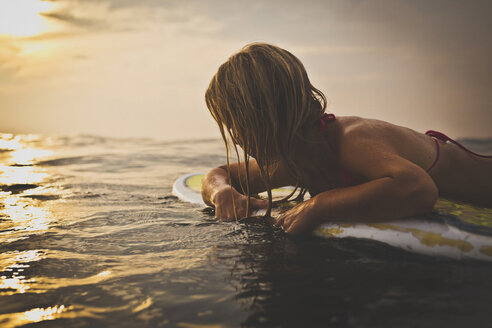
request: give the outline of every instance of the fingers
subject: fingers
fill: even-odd
[[[282,227],[283,230],[288,233],[289,229],[295,221],[295,217],[289,215],[285,215],[285,214],[280,217],[277,220],[274,224],[274,226],[278,227]]]
[[[227,207],[229,206],[224,206],[220,207],[216,207],[215,216],[219,221],[227,221],[240,220],[246,217],[246,209],[243,207],[237,207],[235,211],[233,207],[234,206]]]
[[[277,220],[274,224],[274,226],[278,227],[282,227],[283,230],[288,234],[297,234],[298,232],[296,227],[298,222],[297,223],[298,219],[295,215],[285,214],[280,217]]]
[[[285,217],[286,216],[282,216],[280,217],[275,221],[274,226],[278,227],[280,226],[284,223]]]
[[[305,233],[309,231],[313,228],[307,217],[302,215],[302,211],[294,208],[283,213],[273,224],[275,227],[281,227],[288,234],[295,235]],[[236,201],[236,211],[234,211],[234,206],[216,206],[216,218],[221,221],[227,221],[240,220],[247,217],[246,208],[246,198],[245,200],[238,203]],[[268,202],[260,199],[252,198],[250,200],[250,210],[249,214],[250,216],[253,208],[264,208],[268,207]]]
[[[285,214],[280,217],[274,222],[274,226],[280,227],[288,234],[297,234],[301,232],[299,229],[296,218],[297,217],[288,213],[283,213]],[[232,208],[226,208],[222,209],[218,208],[220,209],[216,209],[216,218],[220,221],[232,221],[236,220],[236,216]],[[245,208],[237,208],[237,220],[240,220],[246,217],[246,212]]]
[[[235,214],[233,210],[227,210],[225,211],[221,211],[217,212],[216,210],[216,218],[220,221],[231,221],[236,219],[237,218],[238,220],[242,218],[242,217],[241,213],[237,212]]]
[[[238,220],[245,218],[250,215],[254,215],[253,210],[264,209],[268,207],[268,201],[251,197],[249,203],[249,214],[246,213],[247,199],[246,197],[236,198],[236,211],[234,211],[234,207],[232,204],[232,202],[226,205],[216,206],[215,214],[216,218],[222,221],[229,221],[237,219]]]
[[[283,230],[287,233],[289,233],[291,228],[292,228],[294,221],[295,220],[286,220],[288,221],[284,221],[282,225]]]
[[[293,232],[293,228],[295,225],[295,219],[289,218],[285,218],[280,222],[276,223],[277,226],[281,226],[285,233],[290,234]]]

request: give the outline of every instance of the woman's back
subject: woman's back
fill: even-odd
[[[492,159],[478,157],[469,153],[453,144],[439,141],[439,156],[437,162],[433,165],[437,157],[437,148],[436,141],[431,137],[407,128],[377,120],[364,119],[356,117],[338,117],[339,124],[338,128],[340,155],[344,157],[344,146],[355,140],[370,139],[375,148],[379,144],[383,147],[389,147],[400,156],[420,167],[430,175],[438,187],[440,196],[448,198],[471,202],[487,206],[492,206]]]

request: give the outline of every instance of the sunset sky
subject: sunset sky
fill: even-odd
[[[69,0],[47,1],[31,0],[0,0],[0,132],[60,134],[93,134],[121,137],[152,137],[161,139],[218,138],[219,133],[204,103],[204,92],[218,66],[247,43],[259,41],[272,43],[290,50],[303,61],[313,84],[324,92],[330,100],[329,110],[339,115],[355,115],[380,119],[407,126],[422,132],[428,129],[440,130],[454,137],[492,137],[492,129],[492,1],[391,0],[247,1]]]

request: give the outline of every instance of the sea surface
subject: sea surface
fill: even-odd
[[[0,134],[0,327],[182,327],[186,328],[247,327],[492,327],[492,264],[478,261],[460,261],[414,254],[373,241],[350,239],[326,239],[313,236],[291,237],[266,222],[255,220],[239,223],[217,222],[211,214],[198,206],[182,202],[172,195],[172,183],[184,173],[203,172],[226,161],[221,140],[199,140],[164,142],[151,139],[117,139],[88,135],[64,137]],[[475,150],[492,154],[492,140],[468,140],[463,141]]]

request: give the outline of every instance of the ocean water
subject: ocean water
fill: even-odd
[[[166,142],[149,139],[116,139],[87,135],[60,137],[2,134],[0,142],[0,326],[89,327],[350,327],[492,327],[492,264],[476,261],[458,261],[413,254],[376,242],[352,239],[324,239],[313,236],[292,237],[262,221],[254,220],[238,223],[217,222],[210,213],[197,206],[181,202],[171,193],[173,181],[182,174],[206,170],[225,162],[223,144],[218,140],[199,140]],[[492,153],[492,140],[468,140],[463,141],[477,151]]]

